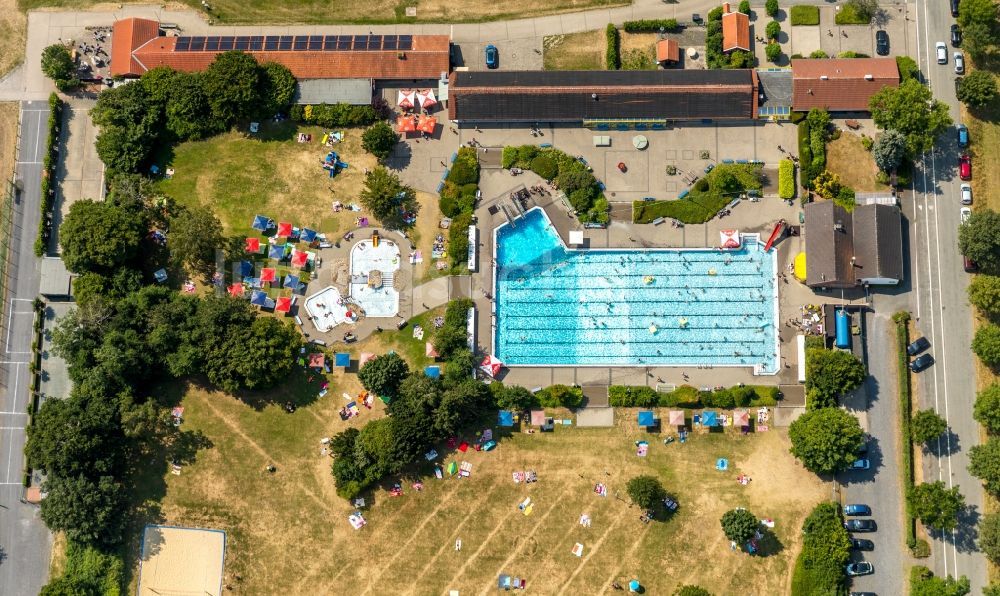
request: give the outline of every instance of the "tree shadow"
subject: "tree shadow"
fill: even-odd
[[[982,516],[975,505],[968,505],[959,512],[958,519],[958,525],[953,535],[956,549],[960,552],[967,553],[978,552],[977,540],[979,536],[978,531],[978,524]]]
[[[776,555],[784,551],[784,545],[773,531],[768,528],[764,528],[761,532],[764,536],[758,542],[757,551],[754,555],[761,557],[768,557]]]
[[[932,454],[938,457],[942,457],[954,454],[961,450],[960,437],[953,431],[949,428],[939,439],[931,441],[921,448],[926,452]]]

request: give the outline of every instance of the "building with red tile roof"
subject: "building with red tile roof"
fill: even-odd
[[[656,43],[656,56],[657,62],[661,64],[668,63],[677,63],[680,59],[680,53],[677,41],[672,39],[662,39]]]
[[[842,59],[793,59],[791,65],[793,77],[792,107],[797,111],[807,111],[813,108],[821,108],[830,111],[869,111],[869,102],[872,96],[885,86],[898,87],[900,78],[895,58],[846,58]]]
[[[160,36],[158,22],[145,19],[129,18],[116,22],[113,28],[111,74],[117,76],[138,77],[148,70],[160,66],[168,66],[179,71],[191,72],[205,70],[219,53],[232,50],[246,51],[262,63],[272,61],[285,65],[297,79],[356,79],[363,78],[380,80],[437,79],[450,67],[450,38],[444,35],[276,35],[212,36]]]
[[[739,12],[731,12],[729,3],[724,3],[722,21],[723,43],[722,52],[729,52],[735,50],[739,50],[750,51],[749,15]]]

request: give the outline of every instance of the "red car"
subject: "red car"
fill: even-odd
[[[972,177],[971,172],[971,159],[969,155],[961,155],[959,162],[959,172],[961,180],[971,180]]]

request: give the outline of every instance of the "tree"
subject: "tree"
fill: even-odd
[[[898,131],[890,129],[883,132],[876,140],[872,148],[871,153],[876,166],[883,172],[890,173],[894,172],[901,162],[905,154],[906,144],[906,137]]]
[[[856,458],[857,452],[864,443],[864,435],[857,418],[844,410],[837,408],[822,408],[808,411],[790,425],[789,434],[792,444],[791,453],[802,462],[807,469],[818,474],[831,474],[846,469]]]
[[[139,83],[143,88],[150,101],[158,106],[160,110],[164,109],[174,89],[175,81],[183,74],[168,66],[158,66],[147,71],[139,78]]]
[[[73,204],[60,228],[60,240],[63,260],[68,270],[77,273],[84,273],[92,271],[110,273],[137,256],[140,243],[146,231],[145,223],[141,216],[105,202],[82,200]]]
[[[47,47],[43,50],[41,58],[41,66],[43,74],[54,82],[59,91],[68,91],[80,86],[80,81],[76,75],[76,68],[69,49],[61,44],[55,44]]]
[[[974,306],[984,315],[991,318],[1000,316],[1000,276],[982,274],[974,276],[968,287],[968,291],[970,303]]]
[[[1000,596],[1000,583],[991,583],[991,584],[983,588],[983,596]]]
[[[991,323],[987,323],[979,327],[974,336],[971,347],[973,351],[987,366],[994,367],[1000,365],[1000,327]]]
[[[266,62],[260,66],[260,71],[259,75],[262,86],[260,93],[262,105],[260,115],[262,117],[270,117],[288,110],[293,101],[297,82],[294,76],[287,67],[276,62]]]
[[[957,18],[958,23],[962,26],[963,30],[973,24],[979,24],[984,25],[992,29],[996,27],[997,17],[997,5],[991,0],[962,0],[959,4],[959,14]]]
[[[911,438],[913,443],[918,444],[922,444],[927,443],[939,437],[947,431],[948,426],[946,421],[932,409],[925,409],[917,412],[913,417],[911,421]]]
[[[777,62],[781,55],[781,45],[775,42],[771,42],[766,45],[765,50],[766,59],[772,62]]]
[[[978,531],[978,545],[981,551],[994,563],[1000,563],[1000,513],[991,513],[982,517],[979,522]]]
[[[840,504],[832,502],[823,502],[816,506],[803,523],[803,546],[797,562],[794,582],[798,583],[800,574],[798,568],[802,568],[806,585],[812,586],[811,594],[841,594],[845,581],[844,565],[850,560],[851,546],[849,534],[843,526],[843,520]]]
[[[994,383],[977,393],[974,407],[974,418],[987,429],[988,432],[995,434],[1000,433],[1000,384]]]
[[[931,150],[938,135],[951,126],[953,122],[948,114],[948,106],[942,102],[933,100],[930,89],[914,79],[906,79],[897,87],[884,87],[870,98],[870,106],[873,120],[878,127],[884,130],[895,129],[907,137],[907,152],[910,157]]]
[[[990,72],[982,70],[975,70],[960,79],[956,94],[958,100],[972,108],[981,108],[990,103],[997,96],[997,86],[995,78]]]
[[[362,144],[364,149],[376,157],[380,161],[385,160],[390,154],[394,146],[399,140],[399,136],[386,121],[379,121],[374,124],[365,131],[362,136]]]
[[[666,491],[658,479],[649,475],[640,475],[630,479],[627,484],[627,492],[633,503],[637,504],[644,509],[653,509],[667,497]]]
[[[146,162],[161,133],[162,127],[161,120],[162,110],[158,104],[151,99],[144,85],[140,84],[115,86],[102,92],[90,114],[93,122],[101,128],[95,142],[98,155],[111,174],[111,179],[116,174],[137,172]]]
[[[878,0],[848,0],[846,4],[852,7],[858,16],[869,21],[877,14],[878,8]]]
[[[778,0],[766,0],[765,5],[765,10],[766,14],[770,17],[774,17],[777,13],[779,8]]]
[[[707,589],[694,585],[684,585],[676,589],[673,596],[714,596]]]
[[[971,447],[969,451],[969,464],[968,468],[971,474],[981,480],[986,490],[995,496],[1000,494],[1000,438],[994,437],[989,438],[985,443]]]
[[[172,80],[172,88],[165,107],[166,129],[179,140],[196,140],[207,137],[218,130],[216,123],[213,119],[209,99],[203,85],[203,76],[199,73],[177,73]]]
[[[961,47],[971,56],[976,59],[980,58],[987,53],[990,47],[996,43],[996,38],[989,24],[975,22],[967,25],[962,28],[962,40]]]
[[[409,368],[406,362],[396,353],[387,353],[370,360],[362,366],[358,373],[358,377],[365,389],[377,395],[390,398],[395,397],[402,381],[409,373]]]
[[[959,247],[962,254],[976,263],[984,271],[990,273],[1000,272],[1000,214],[989,209],[976,209],[967,222],[959,228]]]
[[[43,485],[47,495],[41,502],[41,517],[49,529],[64,532],[70,541],[91,545],[114,545],[121,540],[126,518],[127,496],[123,488],[112,476],[102,476],[93,480],[83,476],[72,476],[68,477],[50,476]]]
[[[262,86],[259,65],[251,55],[240,51],[229,51],[218,54],[202,76],[205,90],[212,110],[212,114],[222,128],[227,128],[242,120],[246,120],[257,114],[261,105],[259,90]]]
[[[195,206],[181,209],[171,218],[170,236],[168,244],[172,257],[177,264],[187,267],[192,271],[207,277],[211,276],[215,269],[217,251],[223,247],[222,224],[209,207]]]
[[[906,497],[908,509],[911,515],[921,520],[926,526],[939,530],[952,530],[957,526],[959,514],[964,507],[964,497],[960,494],[957,486],[947,489],[943,481],[938,481],[931,483],[922,483],[908,489]]]
[[[256,317],[249,326],[232,326],[216,331],[223,335],[220,342],[212,344],[205,354],[204,371],[210,381],[230,392],[246,389],[256,390],[270,388],[287,378],[290,373],[302,342],[301,334],[291,325],[270,317]],[[243,301],[225,298],[214,299],[235,302],[245,305]]]
[[[523,387],[513,385],[509,386],[504,386],[498,383],[494,383],[491,388],[495,385],[498,387],[495,397],[497,408],[506,410],[517,411],[523,411],[529,409],[537,404],[537,399],[533,393]]]
[[[776,21],[772,21],[767,24],[765,30],[767,40],[776,40],[781,30],[780,24]]]
[[[747,510],[742,508],[727,511],[722,515],[720,522],[725,536],[730,540],[742,545],[751,539],[759,529],[760,523],[756,516]]]
[[[970,583],[967,577],[963,576],[956,580],[949,575],[944,578],[936,577],[931,570],[923,566],[911,567],[909,596],[966,596],[971,591]]]
[[[365,187],[360,194],[360,200],[363,206],[370,211],[385,226],[400,229],[406,226],[402,216],[403,211],[413,213],[418,207],[415,194],[412,188],[401,183],[399,178],[381,165],[369,171],[365,178]]]
[[[836,399],[839,395],[853,391],[863,383],[866,377],[866,372],[862,363],[849,352],[819,348],[814,348],[807,351],[806,360],[806,387],[813,399],[808,406],[812,408],[820,408],[835,405]]]

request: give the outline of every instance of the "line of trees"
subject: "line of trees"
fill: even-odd
[[[843,519],[839,505],[833,502],[826,502],[818,504],[803,523],[803,545],[794,567],[791,592],[793,596],[804,596],[816,594],[843,594],[846,585],[844,569],[850,558],[850,538],[843,524]]]

